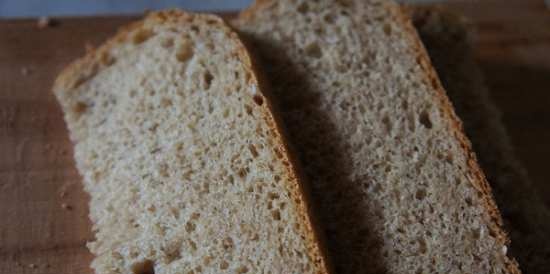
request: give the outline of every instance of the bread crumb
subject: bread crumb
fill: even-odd
[[[62,199],[63,198],[66,197],[67,193],[66,191],[61,191],[59,195]]]
[[[507,247],[505,244],[502,248],[502,252],[504,256],[505,255],[507,254]]]
[[[21,67],[21,73],[23,76],[27,76],[28,75],[30,71],[29,70],[27,67],[23,67],[22,69]]]
[[[61,207],[66,210],[70,210],[68,211],[72,210],[72,206],[69,205],[65,203],[62,203]]]
[[[32,264],[32,263],[27,266],[32,269],[36,269],[37,267],[37,265],[36,264]]]
[[[37,27],[40,29],[44,29],[51,26],[52,24],[52,20],[48,17],[40,17],[37,22]]]

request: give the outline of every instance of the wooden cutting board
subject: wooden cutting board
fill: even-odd
[[[84,244],[92,238],[91,227],[87,217],[87,197],[83,191],[72,158],[72,150],[60,110],[50,91],[54,77],[69,61],[84,54],[86,45],[97,45],[115,32],[118,27],[135,19],[130,17],[96,17],[92,18],[74,18],[57,20],[49,28],[39,29],[36,20],[0,20],[0,273],[22,274],[27,273],[62,274],[91,273],[89,266],[91,257]],[[479,30],[477,53],[493,93],[493,97],[504,113],[504,118],[521,158],[546,199],[550,204],[550,185],[546,181],[546,170],[549,166],[550,144],[550,13],[545,9],[542,1],[518,0],[505,2],[491,1],[447,4],[450,8],[463,12],[472,19]]]

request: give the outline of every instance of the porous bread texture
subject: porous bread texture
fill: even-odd
[[[440,8],[416,8],[411,9],[413,21],[424,43],[446,91],[464,125],[465,131],[472,142],[473,147],[477,154],[480,165],[483,169],[492,188],[495,198],[503,217],[504,225],[511,237],[510,254],[517,259],[523,273],[550,273],[550,211],[545,205],[520,162],[515,157],[511,141],[502,122],[500,112],[490,98],[488,89],[484,82],[482,74],[474,59],[472,45],[472,29],[466,19],[448,10]],[[492,92],[498,93],[498,89]]]
[[[167,274],[220,273],[327,273],[311,224],[300,185],[285,145],[264,94],[265,86],[258,80],[249,55],[236,34],[217,16],[191,14],[175,10],[156,13],[122,31],[98,50],[69,66],[56,81],[54,91],[64,111],[71,138],[75,145],[75,157],[78,169],[83,176],[85,189],[91,195],[90,214],[96,239],[88,245],[95,257],[91,265],[97,273]]]
[[[318,207],[321,222],[324,226],[329,252],[337,273],[519,273],[516,264],[507,257],[507,239],[500,227],[501,220],[488,186],[457,118],[435,74],[412,26],[398,5],[392,2],[372,0],[364,1],[311,1],[286,0],[282,1],[260,1],[246,11],[233,23],[259,51],[273,86],[273,93],[308,177],[311,181],[314,205]]]

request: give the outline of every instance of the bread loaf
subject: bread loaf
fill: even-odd
[[[337,273],[519,273],[517,266],[507,255],[507,238],[501,227],[501,218],[492,197],[491,190],[478,165],[469,143],[410,21],[397,4],[387,1],[368,0],[316,1],[283,0],[279,1],[258,1],[233,23],[259,51],[273,86],[274,94],[306,172],[312,183],[314,205],[318,207],[328,241],[328,248]]]
[[[482,74],[474,59],[472,47],[472,30],[465,18],[442,8],[415,8],[411,9],[414,23],[437,71],[457,114],[463,121],[465,132],[471,141],[480,164],[493,190],[494,196],[503,217],[504,225],[509,233],[511,241],[510,254],[518,260],[523,273],[550,273],[550,213],[529,178],[525,170],[514,155],[512,143],[501,120],[501,114],[490,98],[488,89],[484,82]],[[498,90],[493,91],[498,95]]]
[[[88,245],[95,257],[91,266],[100,274],[228,273],[328,273],[311,222],[301,184],[265,95],[266,88],[255,71],[250,56],[236,34],[218,16],[198,15],[177,11],[154,12],[144,20],[125,29],[96,51],[75,62],[62,72],[55,84],[54,91],[64,111],[71,138],[74,143],[76,164],[84,180],[85,190],[91,195],[90,214],[96,239]]]

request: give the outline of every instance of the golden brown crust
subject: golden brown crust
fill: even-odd
[[[282,119],[276,115],[271,115],[270,118],[274,121],[272,130],[278,133],[278,137],[282,145],[282,149],[288,157],[286,160],[290,163],[289,168],[289,173],[296,175],[299,180],[296,186],[294,196],[303,198],[300,204],[300,210],[305,213],[302,217],[306,226],[312,229],[306,232],[310,240],[308,248],[310,251],[310,256],[315,259],[318,268],[323,271],[319,273],[333,273],[333,267],[328,256],[328,249],[320,225],[313,208],[311,207],[312,201],[311,191],[307,184],[306,176],[298,162],[295,151],[290,144],[287,132],[282,126]],[[268,113],[279,113],[272,101],[273,96],[266,87],[268,82],[266,77],[261,73],[259,73],[258,66],[254,58],[250,58],[254,74],[258,76],[258,84],[265,86],[260,88],[267,100]],[[266,6],[275,4],[275,2],[270,0],[255,0],[251,6],[240,12],[238,16],[235,20],[245,22],[261,9],[266,8]],[[246,39],[241,39],[248,51],[254,53],[254,49],[246,44]]]
[[[431,64],[429,57],[410,19],[407,15],[407,10],[394,7],[393,12],[397,19],[401,21],[407,30],[408,38],[414,46],[413,50],[416,54],[418,63],[422,68],[436,93],[435,96],[441,105],[440,109],[447,117],[451,123],[450,129],[460,143],[468,160],[468,165],[474,178],[472,181],[473,187],[481,193],[490,217],[489,223],[489,227],[501,244],[506,244],[510,241],[502,228],[502,221],[500,213],[492,196],[492,192],[489,184],[479,166],[474,152],[469,141],[464,134],[462,123],[455,113],[453,108],[439,79],[435,70]],[[520,272],[516,261],[504,255],[509,273],[519,274]]]
[[[192,14],[179,10],[169,10],[151,13],[142,21],[136,22],[126,27],[120,29],[118,33],[97,49],[89,51],[85,56],[66,67],[60,74],[54,83],[53,90],[56,94],[60,95],[92,77],[102,66],[102,56],[109,53],[115,47],[126,42],[130,34],[140,29],[146,24],[164,23],[168,22],[177,24],[189,22],[193,20],[205,20],[205,22],[218,24],[240,48],[238,54],[248,72],[250,84],[257,86],[257,90],[263,95],[259,98],[263,117],[273,136],[278,143],[275,149],[281,152],[283,162],[285,166],[288,179],[293,185],[287,186],[296,200],[295,204],[305,239],[309,254],[312,259],[319,274],[329,274],[328,267],[323,251],[319,246],[318,235],[308,204],[307,192],[301,181],[304,177],[300,175],[295,159],[290,154],[290,150],[282,131],[280,120],[274,113],[273,106],[270,102],[267,82],[258,70],[253,58],[249,53],[248,49],[235,32],[218,16],[205,14]]]
[[[276,1],[268,0],[255,0],[250,6],[240,12],[238,16],[238,20],[246,21],[251,19],[258,11],[259,10],[267,7],[267,6],[276,4]]]
[[[311,211],[311,207],[309,190],[304,183],[305,179],[296,159],[294,152],[289,144],[288,139],[282,126],[281,118],[277,114],[275,106],[271,102],[272,95],[269,92],[269,88],[268,81],[260,71],[254,58],[249,54],[250,50],[240,38],[236,40],[247,50],[243,50],[241,59],[245,60],[254,83],[258,84],[258,90],[263,94],[263,117],[274,137],[279,143],[277,149],[281,152],[282,158],[287,174],[289,180],[295,184],[290,187],[293,197],[298,199],[295,204],[298,209],[299,219],[303,221],[301,229],[302,229],[307,238],[307,246],[310,258],[312,258],[320,274],[331,273],[330,269],[330,265],[327,260],[326,249],[320,236],[318,224]]]

